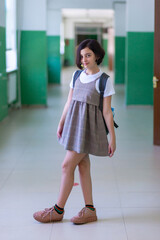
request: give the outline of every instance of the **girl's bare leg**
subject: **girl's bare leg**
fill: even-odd
[[[74,172],[76,167],[86,155],[85,153],[80,153],[80,154],[73,151],[67,151],[66,155],[62,164],[62,175],[61,180],[60,191],[58,199],[57,204],[59,207],[64,208],[66,202],[72,189],[74,182]]]
[[[84,198],[85,204],[88,204],[93,205],[92,188],[92,184],[90,170],[90,161],[88,153],[79,163],[78,165],[79,167],[79,173],[81,185]]]

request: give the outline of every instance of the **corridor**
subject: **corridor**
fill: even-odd
[[[70,222],[70,218],[76,214],[84,205],[77,169],[75,175],[75,183],[79,183],[73,189],[65,208],[65,214],[63,222],[51,224],[41,224],[37,222],[32,218],[32,214],[38,210],[53,206],[56,201],[59,190],[61,174],[61,164],[65,155],[65,151],[62,146],[58,144],[56,133],[57,127],[67,96],[69,88],[69,83],[75,67],[63,68],[62,77],[62,85],[49,85],[48,90],[48,107],[44,108],[36,108],[32,107],[19,110],[12,110],[4,121],[0,123],[0,240],[78,240],[82,239],[103,240],[160,240],[160,148],[153,146],[153,111],[152,106],[134,106],[126,107],[124,97],[124,85],[115,85],[116,95],[113,96],[112,105],[115,109],[115,119],[120,127],[116,129],[117,143],[117,149],[113,158],[99,157],[91,156],[91,161],[93,185],[93,191],[94,203],[97,210],[98,222],[78,226],[74,225]]]

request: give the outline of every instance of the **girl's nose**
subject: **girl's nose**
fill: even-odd
[[[85,62],[86,61],[86,57],[83,57],[83,61]]]

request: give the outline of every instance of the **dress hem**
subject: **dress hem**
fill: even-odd
[[[80,154],[80,153],[84,153],[89,154],[94,156],[105,157],[109,156],[109,154],[108,153],[104,153],[103,155],[103,153],[99,154],[100,153],[94,153],[90,151],[86,151],[74,149],[71,147],[70,148],[65,146],[64,144],[60,143],[65,149],[66,150],[72,151],[76,152]]]

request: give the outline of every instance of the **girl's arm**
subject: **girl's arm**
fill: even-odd
[[[57,137],[60,138],[62,134],[64,124],[65,120],[68,110],[69,107],[71,102],[73,93],[73,89],[70,88],[69,95],[68,93],[68,98],[63,110],[63,112],[58,125],[57,133]]]
[[[107,126],[109,131],[110,136],[108,152],[110,157],[112,157],[116,149],[116,140],[114,128],[113,118],[113,114],[111,108],[111,96],[107,96],[109,97],[104,97],[103,100],[103,115]]]

